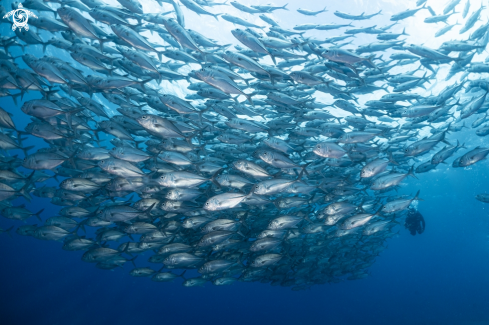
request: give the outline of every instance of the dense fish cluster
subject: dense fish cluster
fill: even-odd
[[[99,0],[26,0],[22,5],[39,16],[28,20],[31,29],[16,29],[0,39],[0,96],[12,98],[15,105],[0,110],[0,148],[0,182],[1,216],[18,221],[38,217],[40,225],[20,225],[15,232],[40,239],[63,241],[63,250],[84,251],[82,260],[107,271],[131,262],[136,266],[129,274],[162,282],[182,277],[186,286],[231,284],[236,281],[258,281],[300,290],[314,285],[364,278],[378,255],[386,248],[385,241],[395,235],[410,205],[419,199],[418,195],[400,196],[396,191],[403,181],[432,170],[454,156],[453,167],[466,167],[486,158],[489,148],[470,147],[446,137],[471,126],[479,137],[489,135],[488,100],[489,82],[479,74],[489,72],[489,62],[473,61],[487,48],[489,23],[474,27],[485,7],[471,8],[469,0],[452,0],[437,14],[426,0],[418,0],[414,8],[391,16],[392,25],[357,28],[353,24],[384,14],[380,12],[357,15],[323,10],[297,9],[298,15],[334,15],[345,20],[344,24],[304,24],[285,30],[272,18],[275,10],[290,10],[285,6],[262,5],[248,6],[236,1],[222,4],[208,0],[159,0],[159,13],[146,13],[138,0],[118,0],[121,6],[111,6]],[[463,40],[445,42],[437,49],[422,44],[406,44],[402,21],[425,10],[431,13],[424,23],[445,23],[433,38],[449,32]],[[240,45],[222,44],[186,27],[182,9],[237,26],[231,32]],[[20,200],[30,200],[32,194],[60,207],[59,215],[44,216],[43,211],[29,211]],[[436,80],[440,67],[448,66],[447,86],[439,92],[425,97],[416,92]],[[257,26],[245,18],[218,11],[230,5],[247,15],[258,16],[263,23]],[[375,34],[378,42],[353,46],[350,39],[361,40],[363,34]],[[339,32],[337,37],[308,38],[308,30]],[[15,116],[28,114],[31,121],[22,131],[14,124]],[[58,55],[35,56],[30,49],[55,50]],[[43,140],[45,145],[27,146],[22,143],[33,136]],[[446,23],[455,14],[460,26]],[[476,199],[489,203],[489,195],[481,194]],[[464,121],[473,115],[478,116],[470,126]],[[392,73],[395,67],[405,67],[405,73]],[[10,11],[2,6],[0,17]]]

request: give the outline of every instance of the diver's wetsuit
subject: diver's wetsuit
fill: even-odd
[[[408,212],[408,215],[405,221],[405,226],[410,232],[412,236],[416,235],[416,233],[421,234],[424,232],[425,228],[425,221],[423,217],[418,211],[414,210]]]

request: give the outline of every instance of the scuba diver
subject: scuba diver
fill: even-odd
[[[416,209],[412,208],[408,209],[408,214],[405,221],[405,226],[410,232],[412,236],[416,235],[416,233],[421,234],[424,232],[425,228],[425,221],[423,217]]]

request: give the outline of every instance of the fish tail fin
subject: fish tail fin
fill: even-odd
[[[128,260],[129,261],[132,263],[135,268],[136,268],[135,259],[136,261],[136,258],[140,255],[136,255],[136,256]],[[127,248],[129,245],[126,245]]]
[[[275,56],[269,53],[270,56],[274,64],[276,65],[276,60]]]
[[[44,208],[40,210],[36,213],[34,214],[42,223],[42,218],[41,220],[40,215],[44,210]]]
[[[302,166],[301,167],[301,171],[298,176],[296,180],[299,181],[300,181],[304,173],[309,176],[309,174],[306,169],[312,162],[308,162],[310,163],[307,163]]]
[[[103,48],[104,42],[108,42],[110,40],[104,39],[98,39],[99,43],[99,47],[101,52],[103,52]]]
[[[31,180],[34,175],[35,171],[35,169],[29,176],[26,181],[26,182],[22,188],[17,192],[25,198],[26,198],[26,200],[30,202],[32,199],[28,191],[29,186],[32,184]]]
[[[431,76],[427,77],[429,78],[426,77],[427,73],[426,71],[423,76],[420,80],[423,80],[428,81]]]
[[[253,104],[252,97],[251,99],[252,94],[245,94],[245,96],[252,106],[255,107],[254,102]]]
[[[380,214],[383,208],[383,206],[380,206],[378,210],[373,214],[373,216],[378,215],[382,215]]]
[[[10,97],[11,97],[15,105],[17,106],[18,104],[17,98],[22,95],[23,95],[22,92],[20,93],[11,95]]]
[[[129,244],[128,242],[123,244],[125,244],[123,251],[122,249],[122,253],[125,253],[131,255],[129,256],[133,256],[131,254],[127,252],[128,246],[129,248]]]
[[[146,142],[144,140],[138,141],[134,140],[133,142],[135,143],[136,148],[139,148],[139,144]]]
[[[414,173],[414,165],[412,165],[409,170],[407,174],[407,176],[411,176],[417,179],[418,179]]]
[[[86,108],[77,108],[79,109],[74,109],[70,111],[67,111],[65,114],[68,124],[71,130],[72,128],[72,115],[76,114],[84,110]]]
[[[156,202],[154,203],[149,207],[143,211],[142,212],[147,215],[148,215],[149,218],[150,214],[150,213],[153,208],[154,208],[157,203]]]
[[[419,198],[420,190],[418,190],[414,198],[412,199],[414,200],[423,201],[423,199]]]
[[[163,53],[162,51],[156,51],[156,53],[160,62],[162,61],[162,57]]]
[[[389,162],[393,163],[391,164],[399,165],[399,163],[393,159],[392,155],[392,151],[390,154],[389,152]]]
[[[113,75],[113,71],[114,71],[118,69],[117,67],[113,67],[115,68],[106,69],[109,71],[109,75],[112,76]]]
[[[59,92],[59,89],[53,90],[51,89],[54,87],[50,86],[49,85],[47,92],[46,90],[42,90],[41,92],[46,99],[49,100],[50,95]]]
[[[366,60],[366,61],[371,67],[372,68],[380,70],[379,69],[375,64],[374,64],[372,60],[375,58],[375,54],[373,54],[369,56]]]
[[[21,100],[23,100],[24,95],[27,91],[28,93],[28,89],[32,83],[31,84],[25,87],[21,87],[20,90],[20,94],[19,92]]]
[[[146,90],[145,84],[155,79],[151,78],[150,78],[145,80],[144,80],[139,83],[144,90]]]
[[[182,279],[186,280],[186,278],[184,276],[187,270],[185,270],[179,275],[177,276],[182,278]]]
[[[268,73],[272,86],[274,84],[274,80],[272,74],[270,73]]]
[[[220,174],[225,170],[221,169],[217,171],[212,175],[212,176],[210,180],[210,181],[220,189],[221,187],[221,185],[217,182],[216,177],[220,175]]]

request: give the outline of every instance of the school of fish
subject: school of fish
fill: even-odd
[[[408,196],[396,194],[401,184],[454,158],[450,168],[464,168],[487,158],[489,148],[453,141],[452,134],[471,127],[480,138],[489,135],[488,101],[489,81],[481,75],[489,72],[489,59],[475,63],[474,57],[484,52],[489,40],[488,23],[475,27],[485,8],[471,8],[469,0],[452,0],[437,14],[426,0],[413,1],[413,8],[390,16],[391,25],[356,28],[354,24],[384,14],[380,11],[360,15],[326,10],[297,9],[298,16],[334,15],[344,20],[344,24],[304,24],[285,30],[272,18],[275,10],[289,10],[286,5],[246,5],[236,1],[220,3],[209,0],[158,0],[159,13],[145,13],[139,0],[117,0],[121,6],[111,6],[100,0],[27,0],[21,4],[39,17],[29,19],[30,29],[17,29],[0,38],[0,95],[13,104],[0,109],[0,195],[2,216],[19,222],[38,217],[38,224],[18,224],[16,234],[62,242],[63,250],[82,251],[82,260],[108,271],[133,263],[130,275],[164,283],[182,277],[183,286],[228,285],[238,281],[256,281],[303,290],[314,285],[366,278],[375,259],[386,247],[386,240],[396,235],[410,205],[420,199],[420,191]],[[431,14],[423,22],[443,25],[433,38],[448,33],[461,40],[444,42],[440,48],[406,43],[403,21],[425,10]],[[221,44],[198,31],[185,28],[184,10],[192,10],[202,18],[234,23],[232,34],[239,45]],[[426,97],[417,93],[436,80],[439,68],[450,67],[443,91]],[[32,195],[43,199],[44,208],[33,212],[25,207]],[[351,39],[362,40],[362,34],[375,34],[378,42],[352,46]],[[309,30],[338,32],[336,37],[314,38],[306,36]],[[242,17],[218,12],[228,5],[240,10]],[[59,215],[45,215],[48,204],[59,206]],[[16,126],[19,116],[30,121],[22,130]],[[248,21],[249,15],[260,17],[261,26]],[[480,194],[475,199],[489,203],[489,194]],[[397,74],[390,71],[402,65],[408,72]],[[317,99],[319,93],[331,99],[324,103]],[[446,23],[452,15],[459,20],[455,25]],[[32,55],[33,49],[43,50],[43,56]],[[11,8],[0,7],[2,18]],[[4,30],[13,22],[2,19]],[[24,145],[35,137],[35,145]],[[151,40],[141,34],[150,31]],[[45,54],[55,49],[57,56]]]

